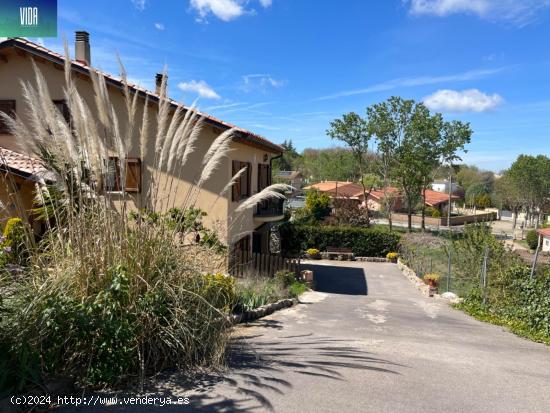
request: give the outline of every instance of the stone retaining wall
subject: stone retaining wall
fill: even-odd
[[[420,278],[417,275],[413,270],[403,263],[401,259],[398,259],[397,265],[400,270],[404,276],[408,278],[423,295],[429,296],[429,291],[430,287]]]

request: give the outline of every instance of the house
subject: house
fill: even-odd
[[[280,171],[275,174],[274,178],[276,182],[284,183],[293,187],[292,195],[294,195],[301,192],[303,181],[303,177],[300,171]]]
[[[451,193],[455,193],[458,188],[458,184],[455,182],[451,182],[446,179],[442,179],[444,180],[434,180],[431,185],[432,190],[437,192],[448,193],[450,189]]]
[[[261,252],[268,252],[270,232],[273,223],[283,218],[283,205],[278,200],[265,202],[236,219],[235,210],[244,200],[271,184],[271,160],[283,153],[281,147],[254,133],[237,127],[207,114],[199,112],[204,120],[204,126],[197,141],[195,152],[179,177],[169,176],[168,172],[155,170],[154,148],[149,148],[144,159],[140,159],[139,131],[135,131],[128,146],[125,194],[120,194],[119,201],[124,196],[136,210],[147,205],[147,193],[152,184],[153,171],[160,172],[160,180],[177,179],[182,187],[192,187],[196,171],[202,170],[202,158],[216,137],[230,128],[236,128],[236,133],[231,144],[230,159],[225,159],[213,176],[202,188],[195,206],[208,213],[203,222],[208,227],[216,229],[220,237],[226,244],[242,250]],[[46,48],[22,38],[12,38],[0,42],[0,110],[11,115],[15,113],[25,122],[28,108],[24,99],[20,81],[33,81],[34,75],[31,59],[35,62],[47,82],[53,102],[68,120],[70,116],[63,94],[65,57]],[[5,125],[0,122],[0,167],[4,190],[0,194],[0,198],[5,208],[4,217],[20,215],[31,208],[35,182],[47,173],[38,160],[29,155],[23,155],[20,143],[9,133]],[[70,62],[75,85],[91,108],[95,108],[90,74],[96,71],[92,66],[89,34],[85,32],[76,32],[75,59]],[[149,119],[155,119],[158,108],[160,85],[164,76],[158,73],[155,79],[157,88],[154,92],[130,84],[130,93],[138,96],[142,103],[138,105],[137,118],[141,119],[143,110],[150,110]],[[110,99],[116,113],[125,113],[122,79],[103,72]],[[248,168],[227,196],[218,196],[235,173],[245,166]],[[120,182],[119,167],[113,168],[112,187],[113,204],[116,208],[120,203],[117,199]],[[185,205],[185,191],[176,195],[174,206]],[[19,211],[14,202],[14,198],[20,198],[24,211]],[[172,114],[180,104],[171,99],[170,105]],[[118,165],[118,158],[110,156],[106,161]],[[160,191],[169,191],[165,185],[159,184]],[[194,109],[184,106],[184,113]],[[147,98],[149,103],[146,107],[143,103]],[[149,128],[154,128],[154,122],[150,122]]]
[[[364,195],[362,185],[350,182],[332,181],[326,181],[303,188],[306,190],[315,190],[326,193],[332,198],[345,198],[355,200],[360,204],[364,204]],[[394,197],[392,210],[395,212],[404,210],[404,199],[398,188],[390,187],[385,189],[375,189],[367,193],[367,204],[370,211],[381,211],[385,209],[384,198],[390,196]],[[426,206],[435,208],[439,210],[441,214],[446,213],[449,203],[449,195],[436,191],[427,189],[425,192],[425,202]],[[452,195],[451,200],[459,199],[458,196]]]
[[[541,250],[544,252],[550,252],[550,228],[542,228],[537,231],[541,239],[540,240]]]
[[[303,188],[305,190],[315,190],[320,192],[327,193],[331,198],[336,199],[347,199],[356,200],[362,203],[363,201],[363,189],[361,185],[352,182],[332,181],[325,181],[315,184],[313,184]]]

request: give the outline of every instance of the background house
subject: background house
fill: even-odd
[[[216,230],[223,242],[241,249],[252,250],[253,242],[257,251],[268,252],[269,234],[272,223],[283,218],[283,205],[276,201],[265,203],[243,214],[236,214],[235,210],[243,201],[271,184],[271,160],[282,153],[281,147],[254,133],[237,127],[207,114],[201,113],[205,124],[197,141],[194,153],[179,176],[173,177],[166,170],[156,171],[154,141],[148,142],[143,158],[140,150],[139,127],[135,129],[128,146],[125,194],[120,193],[120,176],[115,175],[121,170],[115,167],[109,180],[111,184],[110,197],[115,208],[120,206],[122,198],[129,199],[135,210],[150,207],[147,194],[152,182],[153,171],[159,175],[158,187],[163,191],[158,197],[173,196],[175,207],[185,205],[186,188],[191,188],[202,166],[203,157],[216,137],[230,128],[236,128],[236,133],[231,144],[230,159],[225,159],[215,172],[215,176],[202,187],[195,206],[208,213],[203,222],[206,226]],[[24,99],[20,81],[33,81],[35,76],[31,62],[35,62],[47,82],[52,100],[69,122],[70,114],[63,95],[65,57],[44,47],[21,38],[13,38],[0,42],[0,110],[12,116],[16,114],[25,122],[29,120],[25,114],[29,109]],[[23,155],[21,143],[11,136],[4,124],[0,124],[0,146],[3,150],[0,159],[0,168],[3,172],[0,186],[7,188],[1,195],[3,203],[9,207],[7,215],[21,215],[12,206],[16,197],[22,201],[23,209],[28,211],[32,206],[32,194],[37,174],[43,169],[31,153]],[[77,32],[75,46],[76,56],[70,63],[75,85],[92,110],[95,110],[94,96],[90,73],[96,71],[91,64],[92,53],[87,32]],[[142,119],[143,110],[150,110],[149,119],[155,119],[158,108],[160,84],[164,76],[156,74],[157,91],[153,92],[131,84],[129,93],[138,95],[136,119]],[[124,118],[126,112],[121,79],[103,72],[111,102],[120,120]],[[230,193],[220,198],[219,194],[234,174],[243,167],[247,167],[247,173],[243,174]],[[176,178],[183,190],[175,194],[169,192],[171,188],[163,183]],[[117,153],[111,145],[108,162],[118,166]],[[156,134],[155,122],[150,122],[149,136]],[[170,100],[172,114],[181,104]],[[184,112],[193,109],[184,106]],[[149,105],[143,105],[147,97]]]
[[[275,182],[284,183],[293,187],[294,189],[290,195],[293,196],[302,193],[303,177],[300,171],[280,171],[275,174],[274,179]]]
[[[356,183],[339,181],[326,181],[305,187],[304,190],[316,190],[327,194],[332,198],[343,198],[357,200],[358,204],[364,204],[364,195],[362,185]],[[384,197],[389,196],[394,197],[392,211],[395,212],[403,211],[405,207],[403,197],[398,188],[392,187],[371,190],[367,197],[367,204],[370,211],[383,211],[385,207]],[[449,195],[444,193],[428,189],[425,192],[425,205],[439,210],[441,214],[445,214],[448,208],[449,202]],[[451,202],[460,198],[455,195],[451,195]]]
[[[455,193],[458,189],[458,185],[455,181],[451,183],[448,179],[444,179],[442,180],[434,180],[431,185],[432,190],[437,192],[448,193],[450,189],[451,193]]]
[[[538,233],[541,238],[541,247],[542,251],[546,252],[550,252],[550,228],[543,228],[538,230]]]

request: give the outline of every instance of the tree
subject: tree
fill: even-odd
[[[399,97],[391,97],[386,101],[372,106],[367,109],[370,134],[375,136],[378,143],[378,149],[381,160],[383,180],[386,188],[391,180],[397,182],[403,194],[408,215],[408,229],[412,229],[412,214],[415,206],[421,197],[425,201],[425,190],[431,181],[433,172],[437,167],[444,163],[450,163],[459,158],[457,154],[470,140],[471,132],[469,125],[458,121],[445,122],[441,114],[432,115],[425,105],[411,100],[405,100]],[[422,226],[424,229],[425,202],[422,202]]]
[[[335,147],[333,148],[319,149],[307,148],[303,151],[297,167],[310,182],[317,182],[325,180],[350,181],[357,181],[359,177],[352,152],[349,148]]]
[[[478,207],[482,207],[478,201],[484,197],[488,197],[488,192],[486,186],[481,182],[476,182],[469,186],[465,193],[465,199],[466,205],[474,208]]]
[[[520,155],[510,168],[508,172],[513,183],[520,191],[520,196],[523,201],[523,205],[528,215],[529,219],[532,225],[536,215],[536,221],[535,226],[538,227],[541,213],[547,208],[550,201],[550,158],[543,155],[534,156],[526,155]]]
[[[517,217],[522,205],[523,199],[522,201],[521,189],[516,184],[509,171],[505,171],[501,178],[495,181],[494,192],[496,202],[500,205],[501,209],[506,208],[512,211],[513,215],[513,221],[512,228],[515,229],[517,224]]]
[[[291,139],[284,141],[281,145],[283,148],[283,153],[280,158],[276,158],[273,162],[273,167],[275,171],[285,171],[296,170],[298,166],[301,157],[294,146]]]
[[[365,209],[368,223],[369,218],[367,202],[368,196],[374,187],[367,188],[365,184],[364,179],[367,169],[368,144],[370,139],[370,135],[367,122],[360,116],[353,112],[343,115],[342,119],[336,119],[330,123],[330,127],[327,131],[327,135],[334,139],[341,140],[347,144],[351,151],[359,172],[359,178],[363,191],[363,196],[365,203]]]
[[[314,191],[308,191],[306,195],[305,206],[306,210],[318,221],[322,220],[324,218],[329,215],[331,210],[330,203],[330,198],[328,194],[313,190]]]

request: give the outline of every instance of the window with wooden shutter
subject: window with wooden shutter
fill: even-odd
[[[127,158],[126,163],[126,175],[125,190],[128,192],[132,192],[139,193],[141,189],[141,162],[139,158]]]
[[[141,162],[139,158],[127,158],[126,162],[125,192],[140,192],[141,188]],[[109,157],[107,164],[107,174],[105,182],[105,189],[111,192],[122,191],[122,180],[120,166],[120,159],[117,157]]]
[[[236,202],[240,200],[240,179],[239,179],[233,184],[232,189],[232,202]],[[233,161],[232,164],[232,177],[234,177],[238,172],[241,168],[240,167],[240,161]]]
[[[246,171],[240,176],[234,184],[232,188],[232,201],[235,202],[248,198],[251,194],[251,186],[252,166],[250,162],[232,161],[232,176],[235,176],[241,169],[246,167]]]
[[[14,100],[0,100],[0,112],[2,112],[8,115],[13,118],[15,118],[16,101]],[[8,129],[8,127],[6,123],[3,119],[4,118],[0,117],[0,134],[6,134],[10,133]]]
[[[271,175],[270,166],[267,164],[258,164],[258,192],[259,192],[264,189],[270,185],[271,185]]]

